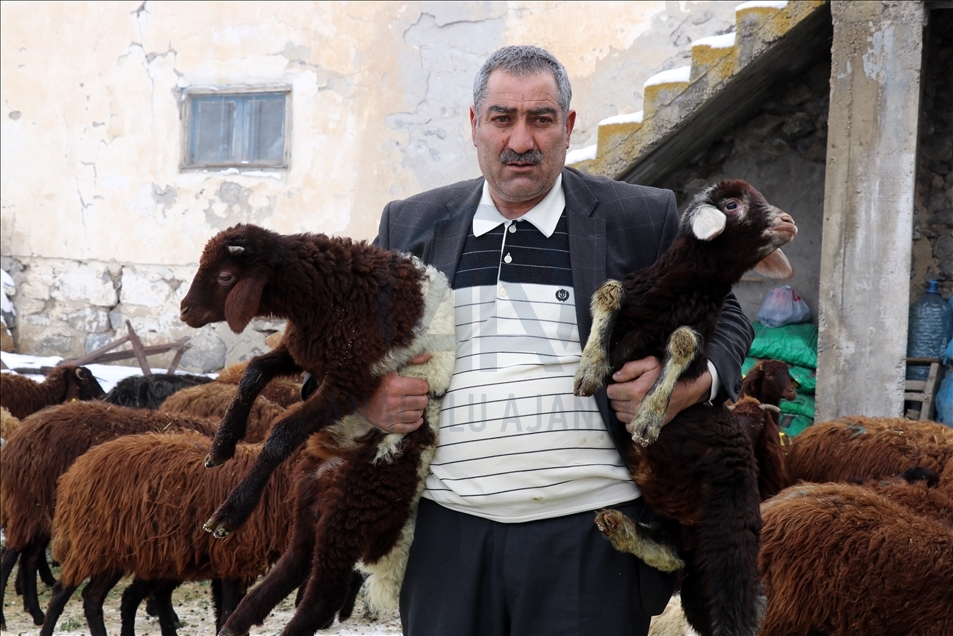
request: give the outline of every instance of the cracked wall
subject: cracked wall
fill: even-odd
[[[641,109],[643,82],[656,72],[687,63],[691,41],[733,29],[735,4],[714,2],[248,3],[92,2],[66,3],[4,3],[0,9],[2,84],[0,88],[3,178],[0,187],[0,257],[18,286],[14,332],[21,352],[78,356],[122,335],[128,318],[148,345],[197,333],[177,321],[177,309],[207,239],[219,230],[239,222],[257,223],[284,233],[309,231],[373,239],[381,210],[388,201],[479,174],[467,118],[474,73],[487,55],[503,44],[532,43],[550,49],[565,63],[572,79],[577,122],[572,148],[592,144],[600,119]],[[290,169],[258,172],[181,170],[183,90],[191,86],[276,85],[291,85],[292,111]],[[220,363],[237,361],[262,349],[259,336],[275,328],[269,322],[238,337],[219,327],[206,327],[201,334]]]

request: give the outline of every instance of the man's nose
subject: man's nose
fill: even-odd
[[[520,154],[531,151],[535,148],[535,141],[533,137],[532,132],[527,122],[519,121],[514,126],[511,131],[507,145],[513,151]]]

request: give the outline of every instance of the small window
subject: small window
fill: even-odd
[[[230,92],[220,91],[210,92],[199,89],[188,92],[186,96],[186,113],[185,168],[284,168],[288,166],[288,135],[290,116],[290,92],[286,90]]]

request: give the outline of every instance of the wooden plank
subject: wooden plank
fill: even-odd
[[[126,323],[128,335],[133,351],[142,371],[144,376],[152,376],[151,370],[149,367],[148,360],[142,343],[132,326],[129,320],[125,320]]]

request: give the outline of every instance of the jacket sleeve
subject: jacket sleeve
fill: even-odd
[[[720,403],[726,399],[737,400],[741,389],[741,366],[751,344],[754,334],[750,321],[745,316],[735,295],[731,293],[726,299],[714,334],[705,353],[716,369],[720,378],[721,386],[717,399]]]

